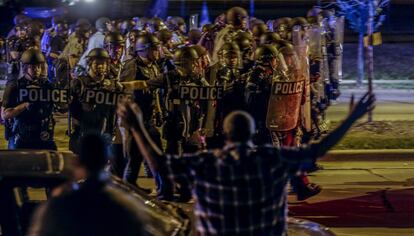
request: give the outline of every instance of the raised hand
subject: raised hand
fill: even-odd
[[[366,114],[367,113],[371,111],[375,108],[375,103],[376,99],[374,94],[370,94],[368,91],[355,105],[352,96],[350,106],[350,112],[349,116],[352,120],[356,120],[360,118]]]

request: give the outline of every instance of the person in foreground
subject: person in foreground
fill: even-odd
[[[143,206],[127,193],[108,184],[109,176],[103,169],[108,160],[107,147],[107,143],[101,135],[89,134],[81,138],[79,161],[79,165],[74,168],[75,178],[86,179],[81,184],[75,183],[62,187],[64,190],[55,189],[53,195],[58,195],[50,199],[36,210],[27,235],[30,236],[89,236],[93,235],[108,236],[122,235],[125,236],[136,236],[147,235],[144,231],[142,210]]]
[[[270,145],[253,146],[251,139],[255,126],[253,118],[246,112],[236,111],[229,114],[225,119],[223,127],[226,137],[226,144],[224,148],[192,154],[177,156],[163,154],[151,139],[145,128],[142,113],[138,105],[131,103],[126,103],[118,107],[118,113],[129,126],[138,146],[154,172],[158,172],[162,169],[167,170],[173,180],[186,180],[188,184],[192,186],[192,191],[195,202],[194,211],[196,218],[196,230],[199,235],[286,235],[287,203],[287,186],[289,173],[298,171],[302,164],[315,162],[317,158],[321,157],[339,141],[356,121],[374,108],[375,96],[367,92],[355,106],[351,101],[352,110],[344,122],[319,142],[297,147],[285,147],[275,148]]]

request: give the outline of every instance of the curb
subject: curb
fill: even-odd
[[[325,156],[318,160],[326,162],[333,161],[398,161],[409,160],[414,161],[414,149],[376,149],[372,150],[336,150],[328,152]]]

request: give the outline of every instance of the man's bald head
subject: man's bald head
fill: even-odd
[[[223,128],[225,134],[228,140],[234,142],[246,142],[250,140],[253,133],[255,129],[255,122],[252,116],[246,112],[242,111],[235,111],[227,115],[224,121]]]

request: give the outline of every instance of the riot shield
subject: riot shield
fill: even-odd
[[[279,69],[278,73],[275,74],[272,80],[272,87],[269,99],[266,121],[266,126],[270,131],[275,132],[289,131],[294,129],[298,126],[302,99],[304,90],[305,82],[300,69],[301,65],[296,53],[294,52],[289,54],[288,58],[286,58],[286,70]]]
[[[334,37],[335,41],[335,53],[336,63],[337,77],[339,83],[341,81],[343,76],[342,69],[343,46],[344,30],[344,16],[341,16],[336,18],[335,31]]]
[[[308,32],[309,40],[309,52],[310,58],[314,59],[318,59],[322,58],[321,39],[322,41],[321,28],[319,25],[314,24],[312,25],[311,25]]]
[[[321,67],[322,74],[321,72],[322,81],[324,81],[324,83],[329,83],[329,74],[330,76],[329,68],[327,42],[328,44],[328,24],[327,19],[324,19],[322,22],[322,28],[321,46],[322,60]]]
[[[295,80],[301,78],[293,78],[292,76],[291,80],[283,80],[275,79],[272,83],[271,95],[270,95],[267,114],[266,121],[266,125],[269,130],[278,132],[285,131],[293,130],[297,127],[300,111],[302,97],[304,90],[305,80]]]
[[[309,30],[303,29],[299,26],[294,26],[292,32],[292,41],[299,59],[300,63],[300,77],[302,77],[305,82],[304,88],[305,92],[305,98],[301,108],[301,119],[302,127],[308,132],[310,132],[312,127],[311,110],[310,86],[309,67],[309,61],[308,57],[309,53]]]
[[[192,29],[198,29],[199,27],[199,15],[197,14],[193,14],[195,15],[191,15],[189,21],[189,28]]]
[[[324,83],[325,76],[324,65],[323,46],[325,46],[323,40],[323,32],[322,27],[318,24],[312,24],[309,30],[309,49],[310,71],[311,85],[314,92],[314,100],[320,101],[324,96],[324,92],[325,88]]]

